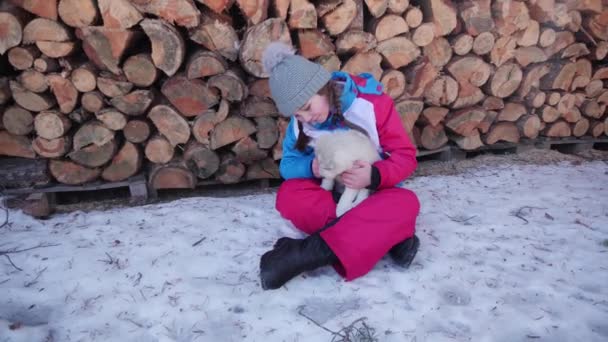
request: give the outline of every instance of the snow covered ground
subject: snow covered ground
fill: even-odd
[[[411,269],[403,270],[384,258],[369,275],[346,283],[329,267],[296,278],[277,291],[261,291],[258,280],[258,259],[280,236],[301,236],[274,212],[274,195],[260,195],[235,198],[189,198],[168,203],[96,212],[61,214],[39,222],[16,211],[10,211],[10,224],[0,229],[0,251],[42,247],[9,255],[14,267],[5,256],[0,257],[0,341],[40,341],[52,330],[53,341],[320,341],[340,340],[334,333],[365,316],[364,324],[374,329],[378,341],[608,341],[608,163],[594,162],[580,165],[510,166],[477,169],[457,176],[422,177],[411,180],[407,186],[417,192],[422,204],[417,233],[421,240],[421,249]],[[22,326],[10,331],[9,322],[22,322]]]

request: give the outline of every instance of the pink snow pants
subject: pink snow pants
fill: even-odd
[[[357,206],[346,213],[332,226],[321,232],[321,236],[341,262],[333,266],[337,272],[349,281],[364,275],[371,270],[380,259],[396,244],[414,235],[416,218],[419,212],[420,206],[416,193],[402,188],[390,188],[377,191]],[[336,205],[330,191],[320,188],[320,181],[309,179],[291,179],[283,182],[278,191],[276,202],[276,208],[283,217],[289,220],[300,230],[308,234],[314,233],[336,218]]]

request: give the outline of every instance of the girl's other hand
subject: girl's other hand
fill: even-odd
[[[369,162],[357,160],[354,164],[352,168],[342,173],[342,182],[346,187],[357,190],[365,188],[371,184],[371,173],[372,167]]]
[[[317,178],[321,178],[321,176],[319,172],[319,163],[317,158],[315,157],[312,162],[312,171],[315,177]]]

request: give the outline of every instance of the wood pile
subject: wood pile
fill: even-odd
[[[436,150],[452,141],[466,151],[503,141],[516,143],[524,138],[608,135],[608,85],[608,5],[600,0],[532,0],[528,1],[450,0],[122,0],[9,0],[0,5],[0,155],[48,159],[48,171],[62,184],[83,184],[94,180],[121,181],[145,170],[153,188],[190,188],[203,179],[226,183],[279,177],[278,167],[287,120],[281,118],[269,94],[267,78],[260,61],[266,44],[277,39],[294,46],[302,56],[323,64],[328,70],[343,70],[354,74],[368,72],[381,80],[401,116],[403,124],[420,149]]]

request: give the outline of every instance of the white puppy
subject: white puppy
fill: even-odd
[[[323,177],[322,188],[330,191],[333,189],[336,178],[342,173],[352,168],[355,161],[360,160],[372,163],[381,159],[379,154],[372,142],[367,136],[355,129],[334,131],[322,134],[315,141],[315,154],[319,164],[319,173]],[[345,188],[344,192],[341,196],[336,209],[336,216],[340,216],[361,202],[369,196],[369,190],[364,188],[359,190]]]

